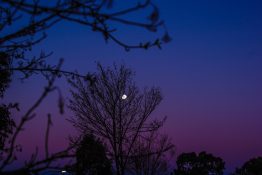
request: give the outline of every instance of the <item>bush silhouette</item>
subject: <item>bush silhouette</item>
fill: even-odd
[[[234,174],[233,172],[233,175],[262,175],[262,157],[256,157],[258,158],[253,158],[244,163],[244,164],[241,168],[237,168]]]
[[[175,171],[175,175],[211,175],[209,174],[216,175],[222,175],[225,168],[225,164],[223,160],[221,158],[213,156],[212,154],[208,154],[205,152],[200,152],[198,155],[194,152],[190,153],[182,153],[182,154],[178,156],[176,163],[177,163],[177,168]]]

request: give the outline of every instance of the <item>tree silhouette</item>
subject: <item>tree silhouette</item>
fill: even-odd
[[[8,138],[13,132],[14,126],[15,128],[15,123],[13,119],[11,118],[10,117],[10,108],[15,106],[11,106],[1,105],[0,108],[0,151],[4,151],[5,145],[5,143]],[[0,161],[2,156],[3,155],[0,155]]]
[[[255,157],[257,158],[253,158],[244,163],[244,164],[241,168],[237,168],[234,174],[233,172],[233,175],[262,175],[262,157]]]
[[[31,76],[37,74],[41,74],[47,82],[47,83],[39,97],[29,108],[24,110],[25,111],[21,116],[20,121],[14,123],[13,116],[10,115],[10,110],[17,107],[16,103],[10,104],[1,104],[0,137],[1,141],[0,158],[0,174],[37,174],[42,171],[50,168],[59,170],[64,169],[64,165],[56,167],[53,163],[62,159],[75,157],[71,150],[77,145],[71,145],[61,151],[54,153],[50,153],[48,143],[51,124],[51,114],[47,113],[47,124],[44,138],[45,156],[40,158],[37,151],[32,153],[30,160],[27,160],[23,167],[13,170],[7,169],[17,160],[16,153],[22,150],[22,146],[17,142],[17,138],[32,119],[36,118],[35,111],[41,104],[46,97],[52,92],[57,91],[59,95],[58,105],[60,113],[63,114],[64,102],[60,90],[54,83],[58,77],[64,76],[69,79],[76,77],[85,79],[93,83],[93,77],[89,74],[83,75],[70,71],[62,69],[63,60],[60,60],[57,65],[50,65],[45,59],[53,54],[41,52],[37,55],[32,55],[31,52],[34,46],[44,40],[47,36],[47,31],[61,21],[65,21],[78,24],[83,25],[95,32],[101,33],[105,41],[112,41],[127,50],[138,48],[145,49],[155,46],[160,48],[162,44],[171,40],[165,29],[164,23],[160,19],[157,7],[149,0],[144,1],[120,10],[115,10],[113,4],[115,0],[71,0],[53,1],[48,3],[44,0],[38,0],[34,1],[26,0],[0,0],[0,29],[1,33],[0,40],[0,98],[4,98],[4,92],[11,84],[12,76],[16,71],[22,74],[22,79],[27,79]],[[158,37],[152,41],[143,42],[139,41],[134,44],[129,44],[124,42],[118,38],[116,32],[118,28],[113,26],[111,22],[142,28],[154,32],[162,26],[164,30],[164,37]],[[130,21],[127,16],[131,13],[137,13],[151,7],[152,11],[148,16],[147,21],[141,20]]]
[[[105,147],[102,142],[97,139],[92,135],[86,134],[83,138],[77,147],[76,152],[76,161],[75,168],[74,166],[77,175],[105,175],[103,174],[111,175],[112,173],[110,160],[107,157],[107,155]]]
[[[212,154],[208,154],[205,152],[200,152],[198,155],[194,152],[190,153],[182,153],[182,154],[178,156],[176,163],[177,163],[177,168],[175,171],[175,175],[211,175],[209,174],[216,175],[222,175],[225,168],[225,164],[223,160],[221,158],[213,156]]]
[[[158,88],[145,89],[142,93],[132,80],[133,76],[133,72],[124,66],[115,66],[112,68],[105,68],[98,64],[98,73],[93,74],[95,81],[90,84],[78,78],[74,81],[70,81],[72,88],[71,92],[72,98],[70,101],[69,108],[75,113],[75,117],[72,117],[71,121],[77,129],[84,133],[88,132],[105,141],[109,146],[109,151],[115,165],[116,169],[118,175],[123,175],[126,170],[127,164],[130,158],[134,156],[132,150],[140,137],[144,134],[158,130],[163,124],[164,120],[150,120],[150,115],[161,101],[162,97]]]
[[[0,98],[3,98],[4,92],[7,87],[8,87],[10,80],[11,82],[10,77],[10,69],[9,71],[10,65],[10,59],[9,59],[7,54],[3,52],[0,52]]]

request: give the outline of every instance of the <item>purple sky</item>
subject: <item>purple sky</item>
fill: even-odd
[[[115,62],[119,64],[124,63],[136,72],[136,80],[139,86],[159,86],[162,91],[164,98],[160,106],[153,115],[157,117],[168,116],[164,129],[172,138],[177,148],[177,153],[204,150],[221,157],[226,161],[226,166],[230,171],[252,157],[262,155],[262,140],[260,135],[262,131],[262,42],[262,2],[258,0],[197,0],[186,0],[180,1],[160,0],[155,2],[159,7],[161,18],[165,20],[167,28],[173,40],[161,50],[154,48],[146,51],[142,50],[135,50],[128,52],[111,42],[105,44],[101,35],[91,32],[88,28],[74,24],[66,23],[61,23],[48,32],[49,38],[36,47],[34,51],[36,53],[41,50],[54,51],[54,55],[49,59],[51,63],[55,63],[61,57],[65,58],[64,69],[77,70],[82,73],[95,71],[95,61],[99,61],[104,65],[111,65]],[[54,116],[54,126],[51,140],[51,144],[54,149],[58,149],[66,143],[65,139],[67,135],[74,132],[71,126],[64,119],[73,114],[68,111],[64,116],[59,116],[56,108],[57,94],[53,93],[42,105],[38,110],[39,117],[34,122],[34,126],[26,129],[24,136],[20,140],[29,143],[24,154],[34,149],[36,143],[42,143],[43,124],[46,120],[45,115],[50,111]],[[32,104],[32,100],[36,99],[44,84],[37,76],[21,84],[15,77],[6,95],[8,101],[20,101],[22,107],[26,108]],[[131,30],[127,27],[120,26],[119,36],[129,42],[139,42],[140,38],[145,39],[155,37],[156,33],[151,33],[135,28]],[[62,80],[56,83],[62,88],[65,98],[69,96],[66,82]],[[160,35],[164,32],[159,30]]]

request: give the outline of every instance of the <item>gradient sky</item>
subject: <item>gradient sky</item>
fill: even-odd
[[[155,48],[148,50],[135,50],[128,52],[111,42],[107,45],[100,34],[94,33],[86,27],[68,23],[61,23],[48,32],[49,38],[36,47],[34,52],[36,53],[40,50],[54,51],[54,55],[49,59],[51,63],[56,63],[59,57],[65,58],[64,69],[77,70],[82,73],[95,71],[95,61],[99,61],[104,65],[111,65],[115,62],[120,64],[124,63],[136,72],[136,80],[139,86],[159,86],[162,91],[164,98],[161,104],[153,115],[161,117],[166,115],[168,118],[163,130],[171,136],[177,149],[177,153],[193,151],[206,151],[223,158],[226,162],[227,171],[231,171],[251,157],[262,155],[262,141],[261,137],[262,129],[262,20],[262,0],[154,0],[160,9],[161,18],[165,20],[166,25],[173,40],[161,50]],[[30,143],[26,149],[31,152],[37,142],[43,143],[42,134],[44,127],[42,123],[47,121],[45,117],[48,111],[55,115],[51,143],[53,149],[58,149],[65,144],[65,139],[67,135],[75,132],[69,124],[64,119],[72,114],[68,111],[64,116],[58,116],[56,105],[58,95],[54,92],[42,105],[38,110],[39,118],[24,132],[28,135],[19,138],[24,142]],[[21,106],[25,108],[32,104],[32,100],[36,98],[44,84],[37,76],[23,83],[14,78],[11,87],[7,92],[6,96],[8,100],[21,102]],[[123,40],[131,43],[161,35],[165,31],[161,31],[157,34],[135,28],[130,28],[123,26],[119,26],[119,35]],[[65,98],[69,96],[66,83],[62,80],[56,83],[63,89]]]

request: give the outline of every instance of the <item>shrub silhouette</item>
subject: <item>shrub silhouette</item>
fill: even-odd
[[[262,175],[262,157],[256,157],[258,158],[253,158],[244,163],[244,164],[241,168],[237,168],[234,174],[233,172],[233,175]]]
[[[177,163],[177,168],[175,171],[175,175],[211,175],[209,174],[216,175],[222,175],[225,168],[225,164],[223,160],[221,158],[213,156],[212,154],[208,154],[205,152],[200,152],[198,155],[194,152],[190,153],[182,153],[182,154],[178,156],[176,163]]]

